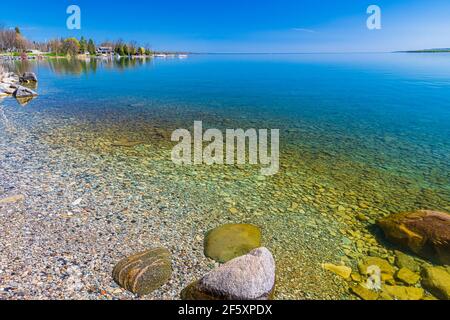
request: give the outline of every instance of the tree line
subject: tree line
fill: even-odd
[[[115,41],[107,41],[103,42],[98,46],[93,39],[86,39],[84,36],[79,39],[74,37],[66,38],[58,38],[43,42],[34,41],[30,41],[25,38],[18,27],[13,29],[4,27],[3,25],[0,25],[0,52],[14,52],[21,53],[32,49],[57,55],[62,55],[75,56],[79,54],[85,54],[96,55],[98,47],[108,47],[112,49],[113,52],[121,56],[146,55],[152,54],[152,51],[149,45],[143,46],[139,46],[136,41],[126,42],[120,39]]]

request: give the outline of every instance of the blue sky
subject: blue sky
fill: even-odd
[[[349,52],[382,51],[445,47],[450,47],[450,0],[444,0],[275,0],[149,0],[145,1],[67,0],[20,0],[20,6],[15,2],[2,4],[0,22],[8,26],[20,26],[27,37],[36,40],[44,40],[59,36],[93,37],[98,42],[120,38],[150,45],[155,49],[166,50],[184,50],[196,52]],[[382,30],[368,30],[366,26],[366,8],[372,4],[380,5],[382,12]],[[66,29],[66,8],[73,3],[81,7],[82,29],[74,31]]]

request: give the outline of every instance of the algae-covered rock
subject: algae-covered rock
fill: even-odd
[[[375,291],[370,290],[362,285],[360,283],[359,285],[355,285],[350,287],[350,292],[354,294],[363,300],[378,300],[380,294]]]
[[[407,268],[414,272],[420,272],[421,268],[420,263],[418,262],[412,257],[400,251],[395,251],[395,263],[398,268]]]
[[[326,263],[321,265],[323,269],[334,273],[345,279],[349,279],[352,273],[352,269],[350,267],[344,266],[340,266],[332,264]]]
[[[430,259],[446,265],[450,264],[450,214],[443,212],[425,210],[413,212],[396,214],[379,221],[378,224],[383,230],[387,238],[392,242],[410,250],[422,257]]]
[[[410,287],[400,286],[393,286],[385,285],[383,288],[383,292],[386,293],[396,300],[420,300],[424,297],[425,291],[421,288]]]
[[[163,285],[170,279],[172,272],[171,260],[169,251],[163,248],[159,248],[146,251],[126,258],[120,261],[115,267],[113,271],[113,278],[116,283],[125,289],[140,296],[143,296],[149,294]]]
[[[408,285],[414,285],[418,283],[420,279],[420,275],[416,273],[413,272],[407,268],[402,268],[397,272],[396,277],[396,279]]]
[[[267,300],[271,299],[275,286],[275,262],[272,255],[268,249],[264,248],[259,248],[252,251],[248,254],[234,259],[215,269],[196,282],[195,282],[182,291],[181,296],[183,300]]]
[[[441,299],[450,300],[450,273],[447,272],[446,269],[439,267],[427,267],[423,269],[422,276],[423,278],[422,282],[422,286],[430,292],[437,297]]]
[[[247,254],[252,250],[261,247],[261,232],[259,228],[253,225],[247,224],[228,224],[219,227],[208,232],[206,236],[204,245],[205,249],[205,255],[210,258],[221,263],[224,263],[240,256]]]
[[[361,274],[363,275],[367,275],[370,271],[370,267],[376,266],[380,269],[381,273],[392,275],[395,273],[395,268],[386,260],[376,257],[368,257],[358,264],[358,268]]]

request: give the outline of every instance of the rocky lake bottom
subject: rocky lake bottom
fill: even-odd
[[[10,202],[0,204],[0,299],[138,299],[121,288],[113,280],[111,274],[115,264],[123,258],[147,249],[162,247],[171,251],[173,273],[168,283],[143,299],[178,299],[184,288],[219,265],[204,255],[204,238],[209,230],[230,223],[247,223],[261,228],[262,244],[272,252],[277,266],[275,299],[358,299],[352,287],[365,281],[360,266],[368,259],[377,264],[381,259],[391,267],[382,281],[393,287],[406,285],[396,274],[405,266],[400,261],[408,260],[414,265],[430,266],[429,262],[405,252],[387,241],[375,225],[378,220],[396,213],[427,209],[450,212],[449,146],[445,130],[432,146],[428,144],[429,133],[412,136],[402,127],[385,128],[386,123],[374,124],[372,119],[360,119],[358,114],[333,120],[333,113],[314,120],[309,113],[304,118],[269,117],[263,107],[258,114],[237,116],[240,106],[230,110],[200,106],[189,107],[176,101],[123,97],[115,101],[62,95],[57,89],[46,89],[44,82],[43,102],[21,107],[10,100],[0,101],[0,199],[9,198]],[[281,128],[280,173],[270,177],[261,176],[258,166],[178,166],[171,162],[170,154],[174,144],[170,140],[171,132],[178,128],[190,128],[195,120],[203,120],[206,126],[214,128]],[[343,277],[329,271],[330,265],[351,267],[352,275]],[[413,282],[406,287],[422,288],[419,281]],[[428,293],[422,292],[418,298],[433,298]]]

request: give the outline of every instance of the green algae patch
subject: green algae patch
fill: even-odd
[[[214,229],[208,232],[206,236],[204,245],[205,249],[205,255],[210,258],[218,262],[223,263],[227,262],[233,259],[246,254],[255,249],[261,247],[261,231],[259,227],[248,224],[227,224]]]

